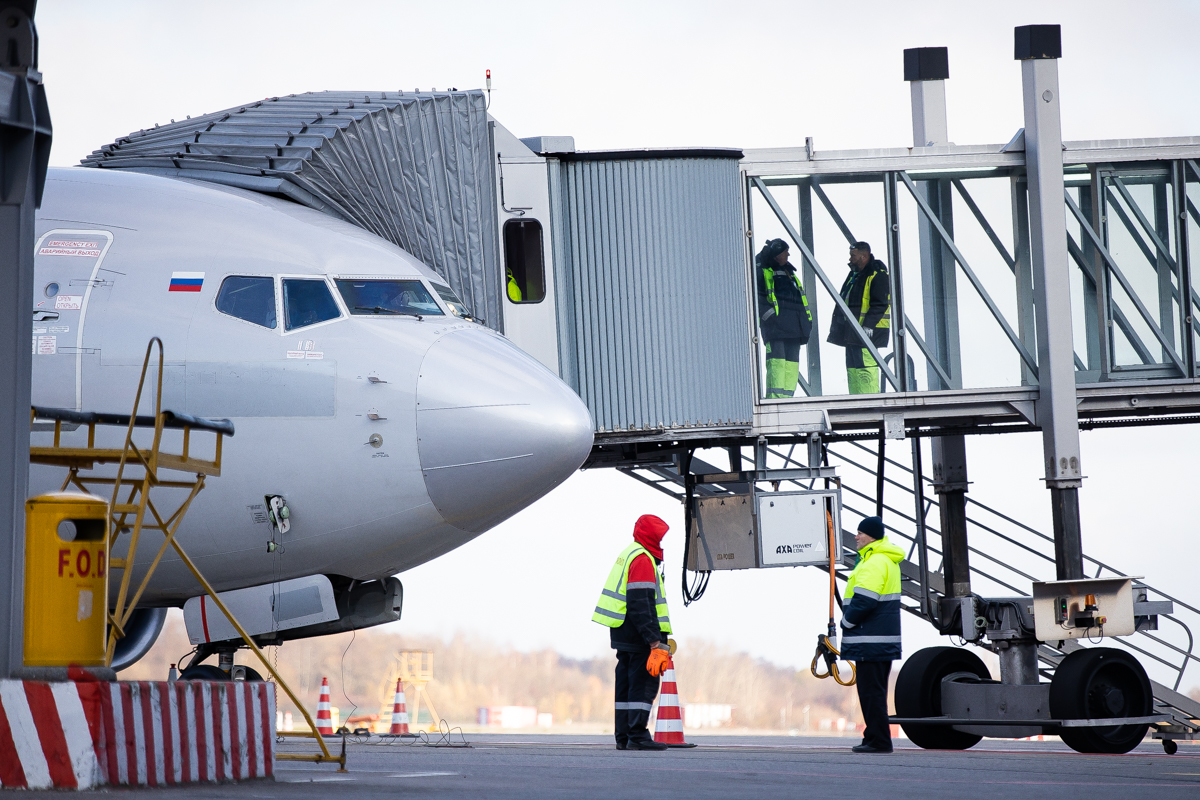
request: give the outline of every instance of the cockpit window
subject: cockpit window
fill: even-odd
[[[277,324],[274,279],[269,277],[231,276],[223,280],[216,299],[216,307],[219,312],[274,330]]]
[[[465,305],[448,286],[443,285],[436,283],[431,284],[442,300],[450,309],[455,316],[478,321],[469,311]]]
[[[384,280],[338,279],[336,285],[351,315],[443,315],[442,311],[422,282],[418,280]]]
[[[291,330],[315,324],[339,317],[340,312],[324,280],[318,279],[284,279],[282,283],[286,330]]]

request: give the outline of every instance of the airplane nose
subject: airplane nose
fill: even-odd
[[[417,430],[420,461],[429,496],[446,522],[464,531],[480,534],[537,500],[571,475],[585,460],[593,443],[593,427],[589,412],[578,396],[552,372],[504,339],[483,331],[468,329],[451,332],[435,341],[423,359],[417,384]]]

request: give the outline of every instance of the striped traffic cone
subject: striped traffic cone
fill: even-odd
[[[331,712],[330,693],[328,681],[327,677],[323,677],[320,690],[316,721],[318,734],[323,735],[333,735]]]
[[[694,747],[695,745],[684,742],[683,725],[674,668],[673,660],[669,658],[665,672],[659,698],[655,727],[654,740],[672,747]]]
[[[398,679],[395,694],[389,735],[409,735],[409,720],[406,708],[406,699],[403,688],[402,681]]]

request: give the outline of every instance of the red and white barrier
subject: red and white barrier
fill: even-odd
[[[100,691],[98,683],[51,683],[13,680],[2,680],[0,684],[0,786],[35,789],[54,788],[92,788],[108,781],[101,762],[103,758]]]
[[[275,698],[273,685],[259,682],[70,682],[0,681],[0,785],[7,787],[48,788],[91,788],[102,784],[160,786],[187,783],[233,781],[273,776],[275,753]]]

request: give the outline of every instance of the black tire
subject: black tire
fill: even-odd
[[[230,675],[218,667],[210,664],[201,664],[189,667],[180,674],[179,680],[226,681],[230,680]]]
[[[1178,748],[1177,744],[1175,740],[1166,739],[1161,742],[1164,750],[1167,755],[1173,755],[1177,752]]]
[[[1153,713],[1153,694],[1149,680],[1140,663],[1130,653],[1112,648],[1089,648],[1068,654],[1056,669],[1050,688],[1050,712],[1053,719],[1095,719],[1146,716]],[[1130,751],[1142,742],[1149,728],[1149,723],[1090,728],[1060,728],[1059,734],[1063,741],[1074,750],[1084,753],[1122,754]]]
[[[897,716],[912,718],[941,716],[941,684],[944,677],[956,672],[968,672],[983,680],[990,680],[990,673],[980,658],[971,651],[953,647],[934,647],[920,650],[907,660],[898,675],[894,693],[894,700]],[[978,735],[965,733],[944,725],[927,725],[904,723],[901,727],[912,743],[926,749],[965,750],[977,744],[982,738]]]

